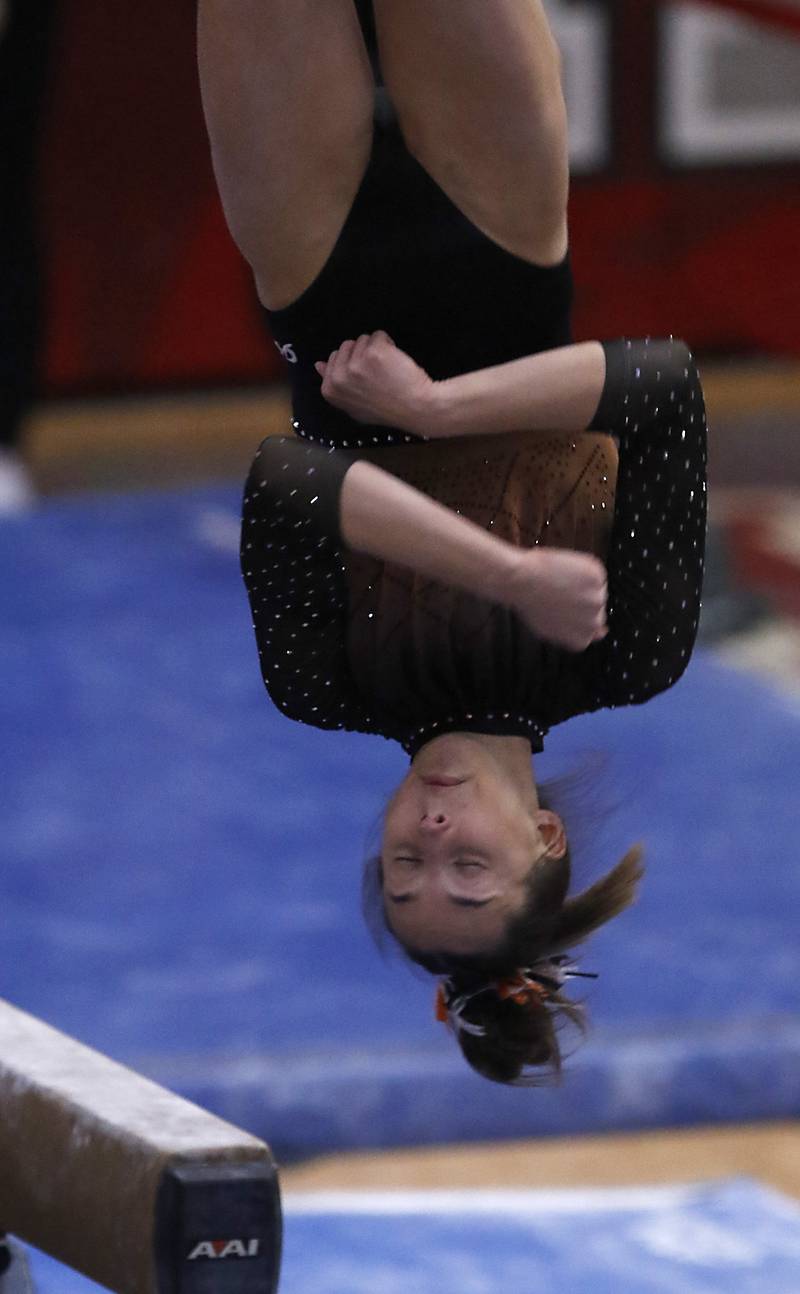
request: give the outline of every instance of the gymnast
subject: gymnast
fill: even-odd
[[[697,630],[705,532],[705,415],[697,371],[685,344],[670,340],[570,343],[566,131],[558,52],[539,0],[374,0],[377,35],[388,96],[375,112],[375,83],[352,0],[200,0],[200,75],[216,173],[231,230],[253,270],[259,296],[293,379],[293,434],[264,441],[245,487],[241,557],[265,684],[284,715],[317,727],[380,734],[400,744],[412,761],[384,814],[380,856],[367,865],[365,899],[410,958],[438,977],[437,1009],[475,1070],[500,1083],[522,1083],[560,1070],[559,1024],[583,1024],[582,1009],[565,991],[576,969],[568,954],[634,899],[642,867],[637,849],[581,894],[569,896],[570,859],[564,824],[538,793],[532,762],[550,728],[580,713],[645,701],[674,684],[687,665]]]

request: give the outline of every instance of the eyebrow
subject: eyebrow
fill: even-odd
[[[448,901],[457,906],[473,908],[481,908],[486,906],[494,901],[493,897],[481,900],[463,897],[448,896]],[[417,895],[407,894],[400,895],[387,895],[388,900],[394,904],[405,904],[415,901]]]

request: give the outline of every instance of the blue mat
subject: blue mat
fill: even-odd
[[[6,754],[0,788],[0,995],[270,1140],[284,1157],[334,1149],[800,1114],[800,882],[799,853],[800,711],[778,695],[699,652],[679,687],[647,706],[578,720],[552,735],[540,774],[569,770],[587,749],[610,752],[604,791],[620,805],[610,821],[578,830],[577,883],[584,884],[640,837],[648,843],[648,874],[642,903],[595,938],[582,960],[601,977],[588,991],[594,1030],[557,1091],[505,1091],[470,1074],[432,1014],[432,987],[399,962],[379,959],[357,913],[366,832],[407,764],[401,751],[379,738],[315,732],[278,716],[263,692],[236,555],[237,493],[217,490],[51,504],[35,516],[0,526],[0,576],[5,612],[0,630],[0,722]]]
[[[287,1201],[282,1294],[463,1294],[678,1294],[790,1294],[800,1288],[800,1206],[754,1183],[744,1180],[689,1187],[631,1190],[539,1192],[478,1192],[297,1196]],[[38,1294],[92,1294],[101,1288],[31,1250],[30,1263]]]

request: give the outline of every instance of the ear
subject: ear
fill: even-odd
[[[565,856],[568,846],[565,827],[560,817],[550,810],[538,809],[535,815],[535,821],[550,858],[561,858]]]

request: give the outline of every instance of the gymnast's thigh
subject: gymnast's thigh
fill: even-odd
[[[505,249],[535,264],[552,265],[562,261],[567,249],[568,142],[559,51],[539,0],[459,0],[455,21],[452,0],[375,0],[383,70],[409,149],[448,196],[475,225]]]
[[[283,308],[300,295],[321,270],[339,236],[369,161],[373,134],[374,80],[352,0],[200,0],[198,32],[201,87],[216,176],[228,223],[236,243],[251,266],[262,303],[272,310]]]

